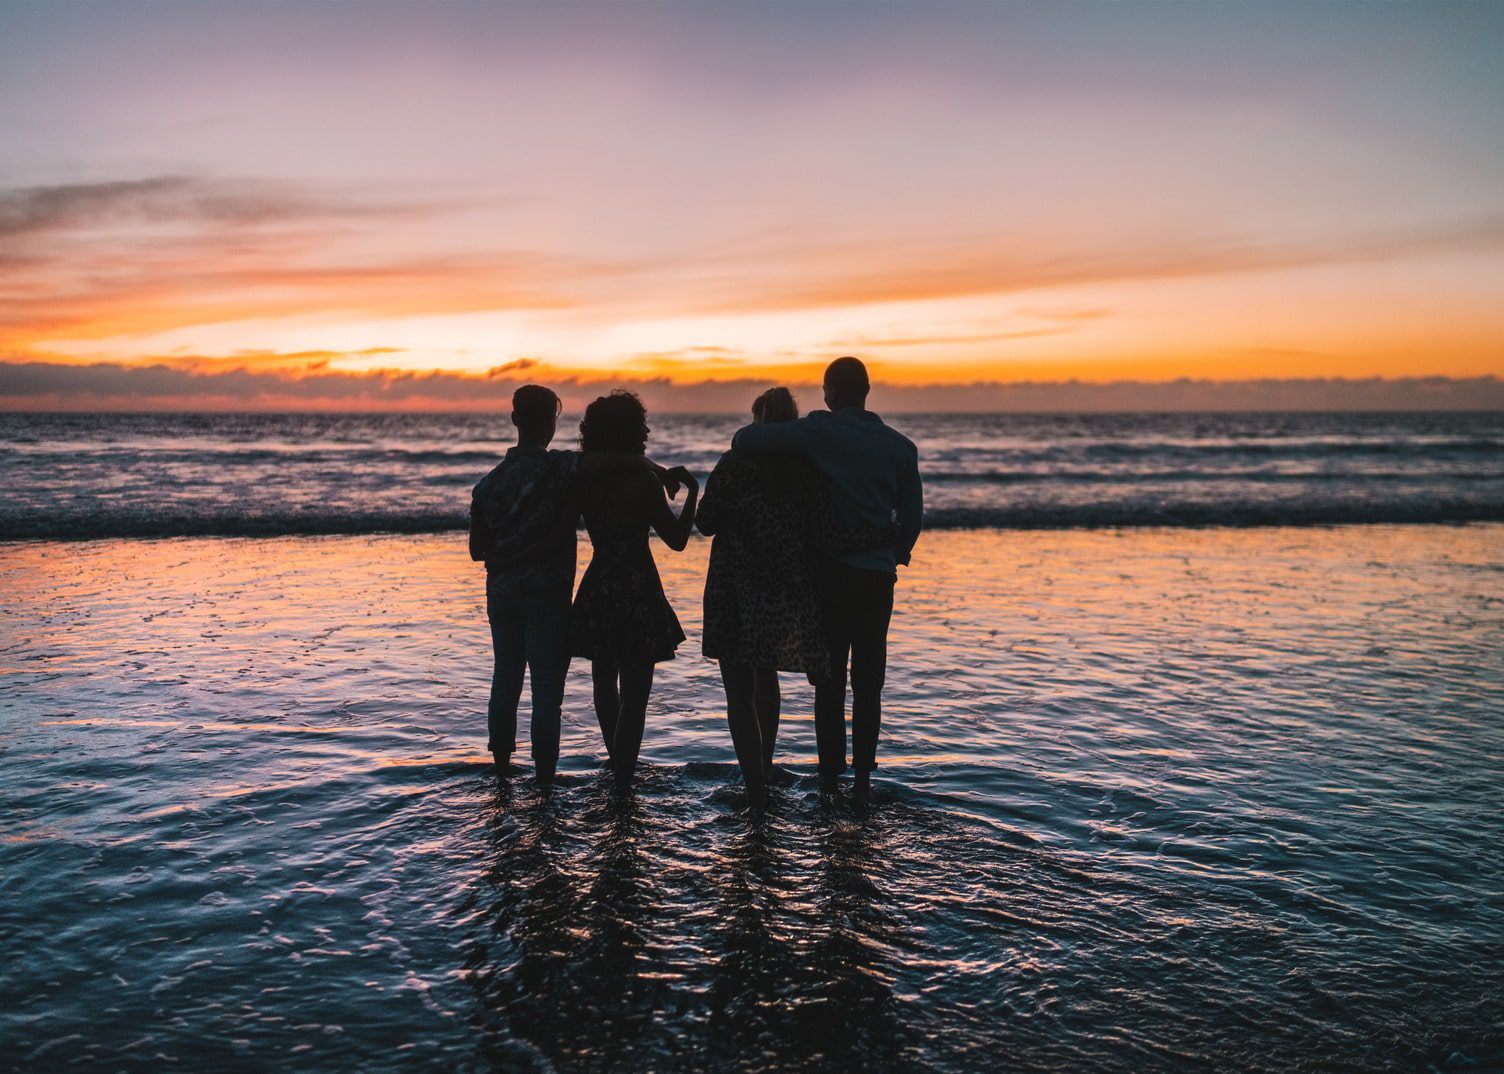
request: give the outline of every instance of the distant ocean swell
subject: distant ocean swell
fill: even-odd
[[[1423,441],[1154,442],[1076,441],[1036,445],[1011,443],[925,451],[924,459],[931,464],[962,464],[961,476],[979,476],[963,467],[989,462],[1008,465],[1034,478],[1056,476],[1054,471],[1028,467],[1099,466],[1115,476],[1126,472],[1129,463],[1176,467],[1187,472],[1219,473],[1292,461],[1315,467],[1371,458],[1413,463],[1494,462],[1504,458],[1504,442],[1478,438],[1448,438]],[[76,461],[81,451],[100,464],[127,467],[147,462],[163,465],[215,465],[250,467],[272,464],[357,466],[398,470],[415,467],[489,468],[510,445],[502,441],[479,448],[398,448],[359,443],[253,445],[231,442],[216,444],[54,444],[20,436],[0,443],[0,465],[44,466]],[[651,454],[673,462],[709,468],[724,448],[694,443],[651,444]],[[573,440],[560,438],[555,447],[574,448]]]
[[[1056,469],[1046,472],[1035,470],[992,470],[977,472],[947,471],[924,471],[923,478],[926,485],[945,484],[1009,484],[1081,482],[1107,484],[1130,484],[1171,483],[1179,484],[1240,482],[1277,484],[1354,482],[1354,473],[1311,470],[1276,470],[1258,469],[1139,471],[1135,472]],[[1416,482],[1424,477],[1413,471],[1395,470],[1376,470],[1355,475],[1363,482]],[[1504,483],[1504,475],[1496,471],[1450,471],[1446,476],[1448,481]]]
[[[1138,527],[1253,527],[1370,524],[1447,524],[1504,521],[1504,502],[1415,500],[1411,502],[1335,503],[1108,503],[1066,506],[939,508],[925,513],[926,529],[1054,529]],[[219,511],[134,511],[126,509],[40,512],[0,510],[0,540],[91,540],[119,538],[262,537],[460,532],[468,527],[468,514],[457,510],[371,511],[311,510],[248,514]]]
[[[1504,521],[1504,413],[1427,414],[1231,414],[901,415],[892,422],[916,442],[926,486],[926,524],[932,528],[1234,527]],[[505,424],[492,415],[106,415],[0,414],[0,540],[270,536],[445,532],[466,528],[469,487],[508,449]],[[743,419],[735,415],[655,415],[649,451],[661,462],[708,474]],[[572,427],[565,421],[555,446],[573,446]]]

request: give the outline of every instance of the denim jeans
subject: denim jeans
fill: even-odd
[[[533,759],[539,775],[551,778],[558,760],[562,701],[569,662],[568,630],[571,595],[568,587],[555,590],[487,598],[487,608],[494,648],[494,670],[488,710],[489,748],[495,754],[511,755],[515,748],[517,714],[525,668],[530,671],[532,700],[530,731]]]
[[[829,778],[846,770],[845,706],[849,671],[851,692],[852,758],[856,772],[870,772],[875,768],[881,717],[881,695],[885,679],[888,631],[893,607],[895,575],[851,566],[833,559],[825,559],[820,565],[821,604],[830,659],[830,676],[816,683],[815,720],[820,772]]]

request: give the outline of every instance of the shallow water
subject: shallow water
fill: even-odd
[[[926,488],[926,526],[935,528],[1030,528],[1504,521],[1504,413],[890,414],[893,424],[916,442]],[[513,430],[504,416],[490,414],[29,414],[0,414],[0,534],[0,539],[406,533],[464,529],[470,489],[510,445]],[[653,415],[649,450],[658,461],[707,474],[745,418],[734,415]],[[573,447],[576,416],[564,415],[555,446]]]
[[[785,676],[784,780],[761,828],[743,817],[714,668],[695,653],[706,541],[657,558],[691,640],[659,673],[638,789],[623,802],[602,775],[583,669],[575,670],[566,707],[564,783],[545,799],[522,770],[503,787],[482,754],[488,657],[478,574],[454,535],[0,544],[0,1069],[528,1069],[1178,1070],[1462,1070],[1504,1065],[1504,814],[1498,803],[1504,742],[1504,525],[929,533],[900,586],[875,805],[867,816],[815,789],[809,688]]]

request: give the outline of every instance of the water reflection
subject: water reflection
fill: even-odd
[[[794,838],[787,829],[757,826],[728,840],[714,872],[718,925],[716,970],[710,992],[711,1060],[730,1069],[807,1064],[838,1069],[888,1069],[896,1063],[901,1035],[895,1014],[889,953],[896,924],[882,906],[882,894],[869,875],[875,864],[869,830],[827,816],[827,825],[809,840]]]
[[[761,825],[723,814],[695,826],[692,854],[670,861],[668,835],[649,824],[641,798],[614,796],[607,780],[593,780],[548,798],[524,786],[498,789],[490,810],[485,880],[465,910],[475,937],[464,966],[476,995],[484,1055],[496,1069],[513,1069],[527,1052],[563,1069],[774,1069],[810,1065],[842,1070],[888,1070],[903,1066],[905,1036],[894,994],[894,958],[902,927],[875,878],[883,867],[879,831],[832,810],[811,794]],[[650,803],[654,824],[663,823],[661,799]]]
[[[1504,990],[1494,983],[1504,941],[1497,763],[1500,752],[1500,527],[1370,527],[1339,530],[939,533],[909,582],[890,671],[882,798],[866,821],[793,783],[760,832],[735,815],[735,776],[713,664],[688,659],[670,664],[636,801],[619,806],[589,767],[600,754],[585,683],[571,695],[564,780],[550,803],[524,777],[502,791],[481,759],[476,704],[489,669],[473,566],[448,538],[11,545],[0,553],[0,655],[9,671],[0,694],[0,1068],[245,1069],[838,1069],[1188,1071],[1494,1069],[1504,1055]],[[703,550],[664,562],[665,584],[689,625],[703,578]],[[784,736],[792,771],[811,771],[813,729],[793,718]]]

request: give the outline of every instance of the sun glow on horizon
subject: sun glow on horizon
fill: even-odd
[[[809,384],[832,356],[861,354],[882,384],[900,385],[1504,375],[1504,80],[1485,43],[1504,32],[1500,8],[1459,4],[1443,11],[1134,6],[1004,7],[677,8],[664,20],[639,7],[391,9],[378,21],[336,8],[140,8],[118,21],[102,6],[0,11],[0,95],[35,107],[0,120],[0,362],[54,370],[57,400],[104,390],[78,372],[92,366],[177,369],[241,392],[230,371],[297,381],[324,375],[552,376],[586,383],[616,378],[688,387],[765,379]],[[1427,77],[1395,78],[1365,60],[1380,49]]]

